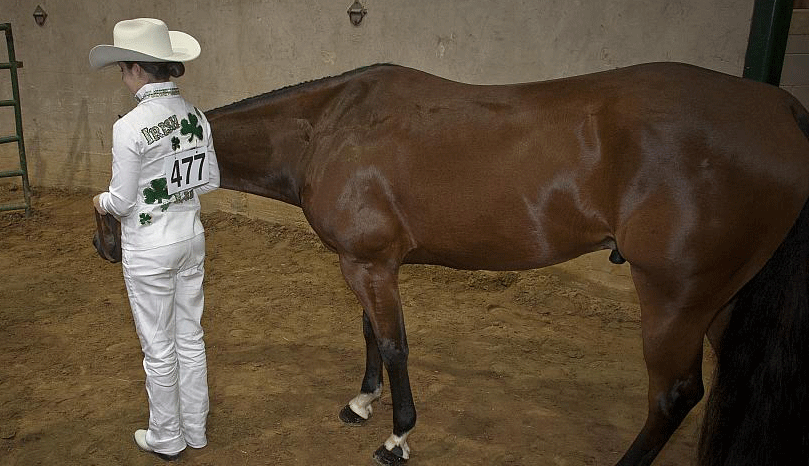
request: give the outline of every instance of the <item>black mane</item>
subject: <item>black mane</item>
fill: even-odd
[[[238,107],[243,107],[255,103],[266,101],[297,90],[303,87],[351,77],[355,75],[374,68],[393,65],[389,63],[378,63],[347,71],[337,76],[325,77],[287,86],[261,94],[243,99],[223,106],[208,110],[205,113],[229,110]]]

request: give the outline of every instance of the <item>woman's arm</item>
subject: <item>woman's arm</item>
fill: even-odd
[[[137,198],[138,183],[141,167],[141,158],[136,145],[139,135],[122,120],[118,120],[113,127],[113,143],[112,152],[113,158],[111,179],[108,192],[101,193],[98,197],[98,205],[105,211],[119,218],[129,215],[135,207]]]

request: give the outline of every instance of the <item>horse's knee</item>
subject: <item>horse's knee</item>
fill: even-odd
[[[366,341],[375,341],[375,336],[373,332],[373,328],[371,324],[370,320],[366,312],[363,312],[363,334]]]
[[[363,311],[363,330],[366,346],[366,369],[361,388],[361,393],[372,393],[383,384],[382,368],[383,362],[379,350],[375,335],[367,313]]]
[[[409,350],[406,343],[400,344],[391,339],[380,339],[378,342],[378,348],[384,364],[390,369],[392,366],[396,366],[402,364],[406,364],[408,358]]]

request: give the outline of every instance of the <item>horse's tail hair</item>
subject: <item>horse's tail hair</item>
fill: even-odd
[[[704,418],[698,453],[700,466],[746,466],[809,465],[809,202],[807,202],[786,238],[766,264],[736,295],[728,325],[719,343],[718,362]]]
[[[792,101],[791,105],[790,105],[795,122],[807,138],[809,140],[809,113],[801,103],[797,99],[790,95],[789,96]]]

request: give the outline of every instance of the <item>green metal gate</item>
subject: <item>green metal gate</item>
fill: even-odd
[[[743,73],[743,77],[779,86],[793,8],[793,0],[755,0],[750,32]]]
[[[20,204],[0,205],[0,211],[17,210],[25,209],[27,215],[31,214],[31,197],[25,153],[23,135],[22,120],[17,73],[17,68],[22,67],[22,62],[17,62],[15,56],[11,23],[1,23],[0,30],[5,32],[8,52],[8,63],[0,63],[0,69],[6,69],[10,70],[12,90],[12,100],[0,100],[0,107],[14,107],[15,117],[16,134],[9,136],[0,135],[0,144],[17,142],[19,153],[20,169],[0,172],[0,178],[21,176],[22,180],[24,197],[24,203]]]

